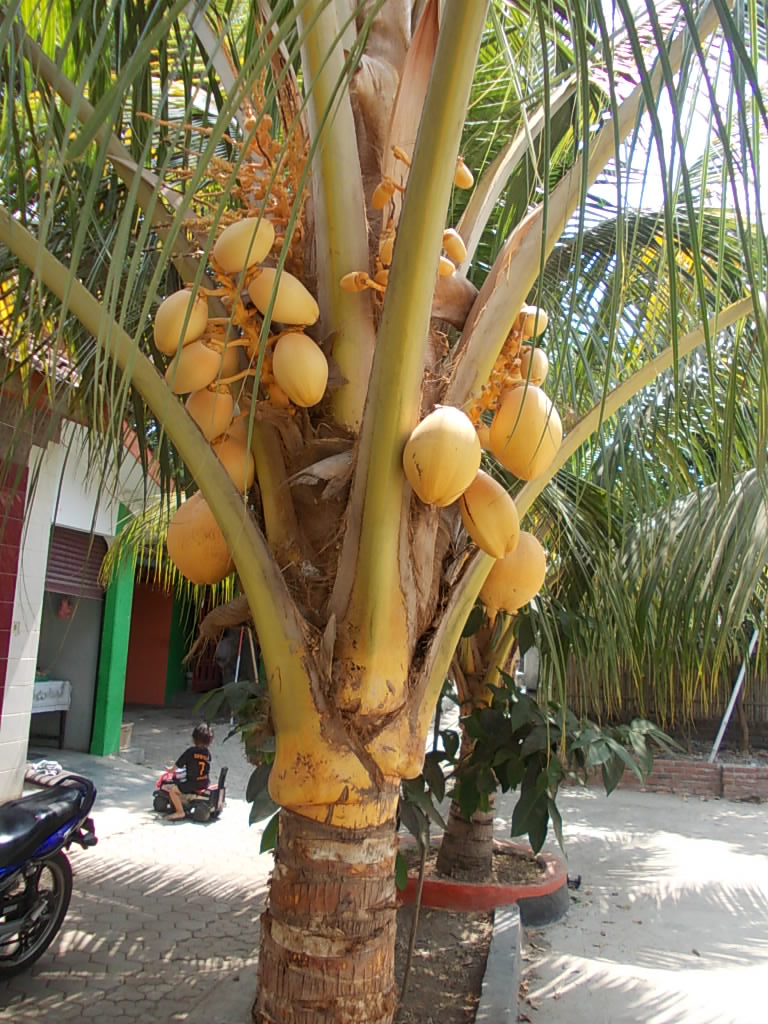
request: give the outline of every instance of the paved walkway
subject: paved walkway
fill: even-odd
[[[20,1024],[53,1024],[100,1019],[118,1024],[234,1021],[233,1011],[248,1021],[247,1009],[255,991],[259,924],[272,857],[258,853],[263,821],[249,828],[244,790],[249,768],[235,738],[222,745],[218,737],[226,735],[226,724],[219,725],[213,750],[214,768],[229,761],[234,785],[228,789],[227,807],[218,821],[202,825],[189,821],[170,823],[151,811],[151,797],[158,770],[189,742],[190,724],[201,716],[185,709],[164,713],[141,712],[133,744],[143,743],[149,767],[118,758],[98,758],[47,749],[31,753],[58,760],[65,768],[88,775],[99,789],[94,814],[99,842],[95,848],[70,850],[75,880],[71,905],[58,938],[31,969],[0,985],[0,1020]]]
[[[71,907],[59,936],[37,965],[9,982],[0,982],[0,1021],[12,1024],[59,1024],[96,1018],[124,1024],[248,1024],[255,983],[259,920],[272,860],[257,852],[264,821],[249,828],[244,789],[250,771],[236,738],[223,742],[227,723],[217,723],[213,766],[229,765],[228,805],[219,822],[168,824],[151,811],[151,793],[160,767],[184,746],[199,714],[185,707],[164,712],[135,711],[133,747],[144,751],[145,764],[48,750],[38,752],[94,779],[99,790],[94,815],[100,842],[93,850],[72,850],[75,885]],[[553,1024],[764,1024],[768,979],[768,807],[620,791],[609,798],[592,790],[563,792],[561,799],[571,874],[583,875],[565,921],[529,934],[525,966],[528,999],[520,1007],[530,1021]],[[512,804],[508,799],[499,807],[498,834],[506,835]]]
[[[529,1020],[543,1024],[765,1024],[768,1012],[768,806],[621,791],[607,798],[596,790],[566,792],[558,802],[564,819],[569,873],[582,875],[581,888],[572,894],[571,907],[565,920],[529,934],[523,973],[529,998],[520,1005]]]

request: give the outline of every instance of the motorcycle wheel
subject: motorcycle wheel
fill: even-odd
[[[172,807],[169,797],[163,791],[157,791],[153,798],[153,807],[156,812],[165,813],[170,811]]]
[[[189,815],[194,821],[202,823],[207,822],[211,816],[211,810],[208,802],[198,801],[191,802],[188,812]]]
[[[41,910],[36,920],[23,926],[20,931],[0,941],[0,976],[8,977],[24,969],[37,960],[48,947],[60,928],[69,905],[72,892],[72,871],[68,858],[61,850],[41,862],[35,875],[20,881],[18,896],[28,896],[28,904]]]

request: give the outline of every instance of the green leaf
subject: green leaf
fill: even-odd
[[[246,800],[250,802],[254,801],[267,787],[271,769],[271,765],[264,764],[256,767],[249,778],[246,790]]]
[[[406,800],[401,802],[399,811],[401,823],[414,837],[417,841],[420,848],[424,847],[427,841],[428,833],[428,822],[426,817],[422,810],[413,803]]]
[[[249,817],[249,823],[251,824],[264,818],[275,811],[279,806],[270,796],[268,790],[264,789],[261,793],[257,795],[251,803],[251,807]]]
[[[620,782],[624,772],[624,763],[616,755],[611,755],[602,764],[601,769],[603,782],[606,794],[613,792]]]
[[[267,824],[262,834],[259,852],[264,853],[275,848],[277,844],[279,817],[280,812],[278,810]]]
[[[453,730],[441,730],[440,735],[445,751],[446,758],[451,762],[455,761],[456,755],[459,749],[460,741],[459,734]]]
[[[438,756],[429,753],[425,759],[423,774],[428,786],[437,801],[440,802],[445,798],[446,784],[445,776]]]
[[[528,837],[534,853],[538,853],[543,846],[547,835],[549,819],[548,807],[547,803],[539,800],[532,810],[529,820]]]
[[[564,853],[565,849],[562,825],[562,818],[554,800],[548,797],[547,806],[548,812],[559,846]]]
[[[462,633],[463,638],[470,637],[477,633],[484,623],[486,618],[484,607],[480,604],[476,604],[473,608],[468,617]]]
[[[476,774],[476,785],[478,792],[482,795],[488,795],[496,791],[497,786],[497,782],[493,772],[490,768],[482,767]]]
[[[481,802],[481,796],[475,783],[474,778],[458,778],[452,796],[458,805],[463,818],[468,821],[480,806]]]
[[[630,769],[641,782],[643,781],[643,774],[639,766],[635,760],[626,750],[621,744],[608,737],[606,741],[616,757],[623,762],[624,766]]]
[[[522,757],[526,757],[534,753],[543,752],[548,750],[552,741],[552,735],[551,730],[546,726],[540,725],[534,727],[525,739],[520,752]]]

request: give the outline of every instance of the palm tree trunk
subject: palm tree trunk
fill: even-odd
[[[457,803],[452,801],[446,830],[441,841],[436,864],[438,873],[461,880],[479,882],[488,880],[491,876],[492,868],[494,807],[487,812],[476,811],[469,820],[465,819]]]
[[[397,1001],[394,976],[394,959],[396,900],[394,874],[396,835],[393,819],[367,829],[342,829],[281,810],[279,832],[268,910],[262,916],[259,962],[260,985],[252,1016],[256,1024],[341,1024],[364,1021],[368,1024],[391,1024]]]

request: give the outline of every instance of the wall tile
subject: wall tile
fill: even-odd
[[[20,714],[29,715],[33,699],[33,684],[12,685],[6,685],[3,706],[3,715],[9,715]]]
[[[23,789],[24,771],[23,767],[15,770],[4,771],[0,770],[0,802],[4,802],[13,799],[18,798],[21,794]]]
[[[15,658],[8,658],[7,663],[6,686],[32,686],[34,682],[36,667],[36,655],[35,657]]]
[[[2,719],[0,722],[0,756],[4,744],[8,742],[17,741],[21,741],[26,742],[29,736],[30,724],[30,718],[28,714],[6,714],[4,710]]]
[[[18,545],[0,542],[0,573],[16,574],[19,556],[19,550]]]
[[[27,738],[20,740],[11,741],[0,744],[0,770],[5,771],[12,771],[25,770],[27,758]]]

